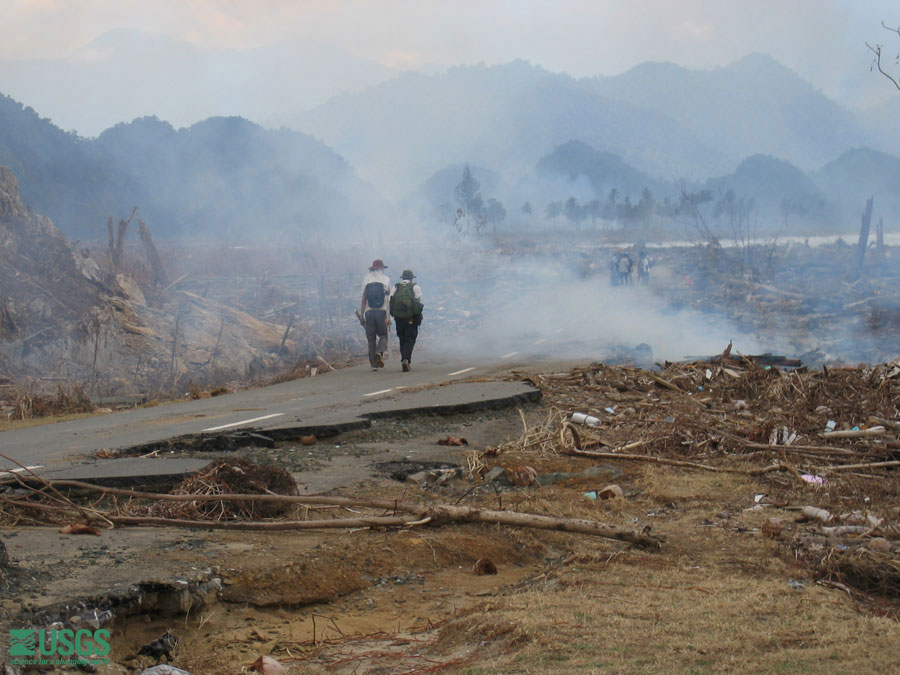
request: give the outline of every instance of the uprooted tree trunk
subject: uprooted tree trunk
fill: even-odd
[[[112,266],[115,271],[121,271],[124,255],[124,241],[127,227],[133,218],[138,208],[136,205],[127,219],[123,219],[119,221],[117,231],[114,235],[113,222],[112,216],[110,216],[107,223],[108,235],[108,249]]]
[[[158,286],[164,286],[168,284],[168,280],[159,254],[154,243],[149,229],[142,220],[138,217],[139,235],[147,251],[147,254],[151,265],[154,277],[154,285]]]
[[[870,197],[867,201],[865,209],[862,218],[859,238],[856,253],[854,269],[854,278],[858,279],[862,274],[862,270],[868,245],[868,241],[870,229],[873,206],[873,197]]]

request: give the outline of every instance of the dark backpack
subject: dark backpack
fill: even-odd
[[[390,312],[393,317],[403,320],[412,319],[417,315],[421,314],[422,310],[422,303],[415,299],[414,286],[412,283],[399,283],[395,285],[395,290],[390,299]]]
[[[369,282],[365,288],[365,295],[367,307],[370,309],[382,309],[384,305],[385,293],[384,285],[380,282]]]

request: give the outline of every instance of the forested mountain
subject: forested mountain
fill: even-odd
[[[670,117],[708,145],[735,161],[759,153],[789,161],[804,170],[816,169],[848,148],[875,142],[852,114],[828,98],[790,70],[766,55],[754,54],[743,58],[728,66],[707,71],[690,70],[670,63],[644,63],[616,77],[599,77],[583,81],[585,87],[601,95],[625,101]]]
[[[638,195],[647,188],[657,195],[673,193],[679,188],[670,180],[666,181],[637,170],[629,165],[618,156],[609,152],[600,151],[581,141],[571,141],[557,147],[553,152],[541,158],[536,165],[537,175],[546,177],[563,176],[574,182],[581,176],[587,179],[596,197],[605,199],[610,191],[615,190],[623,197]]]
[[[51,218],[68,236],[91,239],[104,237],[107,217],[121,218],[137,205],[157,236],[228,236],[238,238],[259,237],[277,233],[296,235],[327,231],[347,232],[390,212],[385,203],[358,178],[350,166],[322,143],[306,135],[285,129],[272,132],[241,118],[212,118],[177,131],[172,126],[153,117],[117,125],[91,141],[59,130],[54,124],[5,96],[0,101],[0,163],[9,165],[19,179],[23,201]]]
[[[848,149],[867,144],[877,146],[877,138],[852,115],[767,55],[750,55],[727,67],[698,72],[670,64],[646,63],[616,77],[576,79],[519,61],[495,67],[476,66],[455,68],[443,74],[428,76],[408,74],[356,94],[344,95],[297,117],[294,126],[316,135],[335,148],[372,181],[393,191],[417,183],[441,168],[467,161],[499,171],[510,181],[528,175],[538,159],[570,140],[582,141],[597,150],[617,155],[631,166],[647,174],[697,182],[732,171],[744,158],[761,154],[784,160],[807,172],[818,168]]]
[[[694,176],[705,176],[731,165],[715,148],[705,144],[685,127],[656,111],[595,94],[569,76],[555,74],[518,60],[508,65],[460,67],[432,77],[410,73],[357,94],[341,96],[297,118],[294,127],[320,137],[357,167],[363,176],[397,196],[447,165],[469,162],[502,172],[507,177],[529,175],[539,158],[566,141],[578,140],[619,155],[641,170],[658,171],[668,165]]]
[[[869,148],[855,148],[846,152],[817,171],[812,174],[812,178],[821,191],[826,194],[831,202],[845,205],[844,218],[850,222],[857,222],[869,197],[874,197],[874,219],[884,217],[889,227],[896,228],[900,211],[900,158]]]

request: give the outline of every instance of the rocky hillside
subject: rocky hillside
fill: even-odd
[[[48,218],[39,215],[24,206],[19,198],[17,181],[9,168],[0,166],[0,288],[0,338],[3,342],[1,356],[8,371],[14,363],[17,370],[27,369],[44,348],[63,334],[76,335],[105,291],[100,266],[74,249]]]
[[[137,281],[123,269],[113,269],[107,257],[96,260],[72,246],[48,218],[35,213],[21,203],[16,179],[9,168],[0,166],[0,378],[45,377],[89,384],[94,393],[112,394],[157,391],[186,386],[188,380],[203,383],[245,377],[250,370],[275,363],[284,329],[209,299]],[[289,351],[293,344],[289,339],[284,346]]]

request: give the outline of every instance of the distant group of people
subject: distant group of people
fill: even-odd
[[[424,308],[421,288],[414,282],[415,276],[410,268],[403,270],[400,281],[392,289],[390,280],[385,271],[387,267],[381,259],[376,259],[372,263],[362,282],[362,296],[359,314],[360,322],[365,329],[368,345],[369,362],[373,372],[384,367],[384,353],[387,348],[390,317],[394,317],[397,336],[400,344],[401,368],[403,372],[409,372],[411,367],[412,353],[416,342]]]
[[[610,284],[613,286],[628,285],[633,285],[633,273],[635,266],[633,259],[627,251],[621,253],[615,252],[612,257],[609,264],[610,274]],[[649,284],[649,274],[651,262],[645,251],[640,251],[637,263],[637,272],[638,284],[643,285]]]

